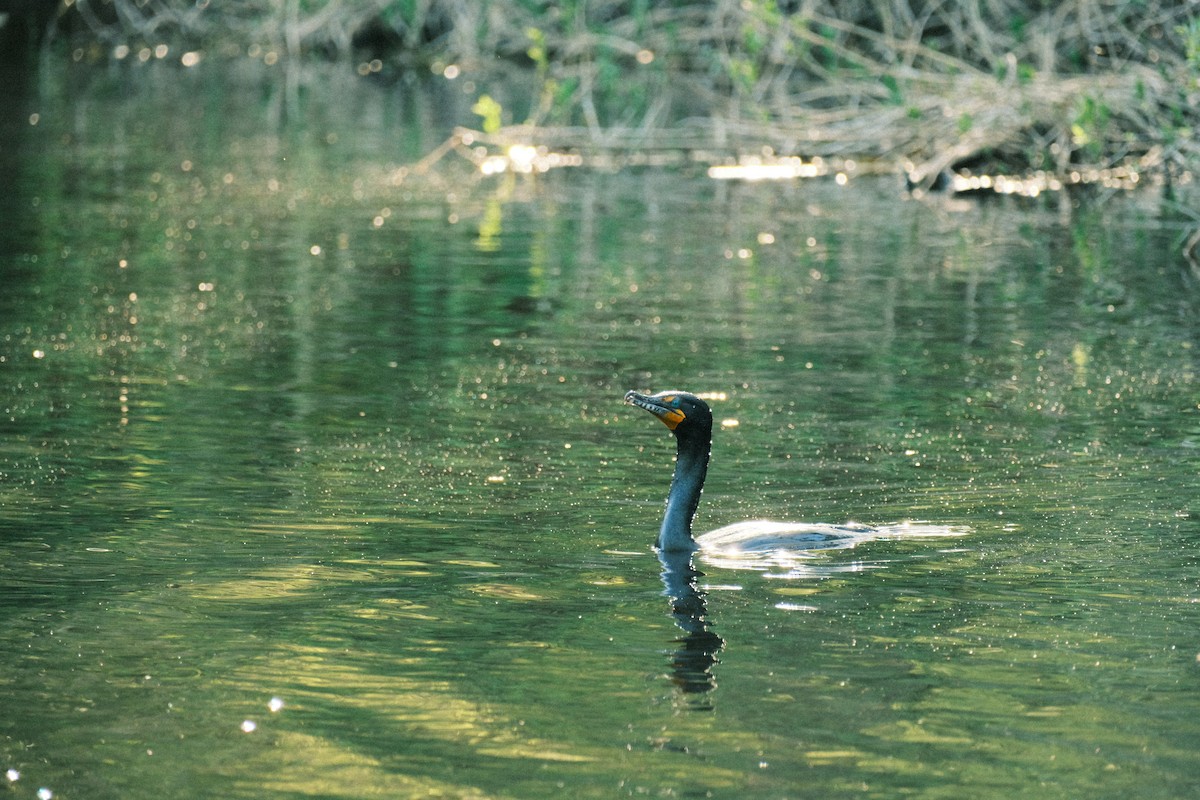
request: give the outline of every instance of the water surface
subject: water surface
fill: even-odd
[[[481,179],[453,166],[424,179],[396,180],[396,168],[431,148],[445,131],[414,86],[352,82],[306,96],[303,115],[284,118],[276,94],[215,71],[179,73],[155,66],[44,80],[9,114],[0,301],[0,769],[16,770],[13,796],[104,797],[600,797],[648,795],[703,797],[1186,797],[1200,791],[1200,586],[1197,579],[1198,309],[1196,280],[1178,254],[1186,224],[1150,194],[959,202],[906,200],[893,180],[729,185],[689,171],[573,172]],[[672,609],[653,547],[674,454],[668,431],[621,400],[628,389],[710,392],[718,425],[699,529],[755,518],[877,524],[913,520],[970,528],[960,539],[884,539],[813,555],[811,571],[729,569],[698,562],[691,607]]]

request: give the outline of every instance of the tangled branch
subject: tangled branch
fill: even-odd
[[[1028,0],[967,0],[961,3],[879,0],[683,0],[667,4],[606,0],[553,4],[524,0],[420,0],[400,5],[381,0],[247,0],[234,5],[192,0],[74,0],[91,33],[107,41],[131,37],[182,37],[192,46],[268,45],[291,57],[317,52],[345,54],[366,43],[398,67],[415,59],[450,65],[484,85],[500,63],[528,68],[530,117],[524,122],[560,130],[585,130],[593,143],[646,141],[655,134],[671,141],[707,130],[710,146],[737,137],[743,147],[818,155],[847,154],[909,164],[919,180],[971,159],[997,160],[1011,166],[1062,171],[1083,164],[1105,166],[1133,160],[1168,171],[1194,165],[1199,154],[1191,132],[1200,120],[1200,24],[1189,5],[1161,0],[1120,4],[1081,0],[1051,4]]]

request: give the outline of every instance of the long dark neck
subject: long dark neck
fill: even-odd
[[[707,470],[711,446],[711,430],[706,430],[693,436],[677,437],[677,457],[665,513],[657,544],[661,551],[690,551],[696,549],[696,545],[691,532],[691,527],[699,502]]]

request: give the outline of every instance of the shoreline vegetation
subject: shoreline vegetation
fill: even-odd
[[[477,130],[461,128],[413,169],[427,169],[442,155],[457,150],[481,165],[513,145],[573,159],[620,163],[721,163],[808,171],[849,164],[861,172],[904,172],[914,190],[940,189],[945,182],[990,174],[1035,175],[1050,185],[1089,182],[1118,186],[1151,183],[1171,188],[1190,182],[1200,151],[1194,133],[1200,113],[1200,18],[1193,5],[1151,0],[1137,2],[986,0],[946,3],[911,0],[572,0],[551,4],[535,0],[252,0],[242,3],[121,0],[68,0],[49,25],[50,36],[100,60],[166,46],[187,60],[251,57],[279,64],[290,95],[299,96],[304,59],[341,60],[364,76],[384,78],[419,69],[476,87]],[[23,4],[8,0],[11,17]]]

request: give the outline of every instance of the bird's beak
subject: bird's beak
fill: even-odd
[[[625,402],[648,411],[656,416],[672,431],[682,422],[686,419],[686,415],[680,410],[666,405],[660,400],[654,397],[646,396],[634,391],[629,391],[625,396]]]

